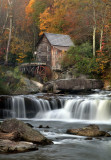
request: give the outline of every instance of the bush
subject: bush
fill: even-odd
[[[0,77],[0,95],[6,95],[10,93],[9,90],[9,89],[6,85],[6,83],[5,85],[3,81]]]
[[[77,54],[82,55],[82,56],[91,58],[93,56],[92,51],[92,47],[90,43],[89,42],[85,42],[87,43],[84,43],[79,46],[74,47],[70,47],[70,48],[67,53],[67,54],[71,54],[72,55]]]
[[[90,58],[84,57],[77,55],[75,55],[75,58],[76,62],[75,67],[76,67],[78,72],[84,74],[88,75],[92,78],[96,76],[97,78],[96,68],[98,67],[98,63],[97,63],[95,58]]]
[[[72,71],[73,74],[75,69],[77,70],[77,74],[84,74],[88,75],[92,78],[96,76],[97,78],[97,72],[96,72],[98,67],[98,63],[96,62],[96,58],[93,58],[92,55],[92,49],[91,45],[87,42],[88,43],[83,43],[82,45],[74,47],[71,47],[65,55],[63,59],[61,64],[62,64],[63,69],[67,69],[71,67],[74,69],[71,69]]]
[[[16,89],[20,79],[21,75],[21,73],[19,71],[18,67],[14,68],[9,67],[5,66],[0,66],[0,74],[1,72],[0,77],[0,93],[1,95],[6,94],[14,93],[12,92]]]
[[[61,63],[63,69],[65,69],[74,65],[75,63],[75,57],[71,54],[65,54]]]

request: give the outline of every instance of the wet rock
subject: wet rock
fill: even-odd
[[[67,132],[68,134],[72,134],[81,136],[96,137],[101,137],[102,136],[107,137],[111,137],[111,135],[108,133],[104,131],[99,130],[99,127],[96,125],[90,125],[84,128],[76,129],[68,129]]]
[[[37,128],[43,128],[43,126],[41,125]]]
[[[8,140],[1,140],[0,138],[0,153],[11,153],[20,152],[24,152],[34,150],[38,150],[37,145],[30,142],[22,142],[24,141],[16,142]]]
[[[102,138],[98,137],[97,137],[94,139],[102,140]]]
[[[51,97],[43,96],[37,96],[37,98],[46,100],[50,101],[51,99]]]
[[[84,139],[86,140],[92,140],[94,138],[89,137],[87,138]]]
[[[47,128],[51,128],[48,126],[44,127]]]
[[[41,125],[37,128],[51,128],[49,126],[43,127],[43,125]]]
[[[5,120],[1,125],[1,131],[5,133],[9,133],[16,132],[19,134],[19,140],[28,141],[26,142],[31,142],[43,145],[52,144],[52,141],[43,136],[41,133],[33,129],[23,122],[16,119],[12,119],[8,120]]]
[[[33,128],[33,127],[30,123],[26,123],[29,127]]]

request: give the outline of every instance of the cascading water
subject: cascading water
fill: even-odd
[[[105,99],[107,98],[102,99],[96,98],[98,99],[87,97],[74,96],[70,97],[52,97],[48,100],[44,99],[41,99],[37,98],[37,95],[33,95],[25,96],[21,95],[23,96],[13,96],[9,99],[8,97],[7,103],[8,109],[5,108],[5,112],[3,112],[4,114],[1,118],[16,118],[33,119],[43,119],[68,120],[72,119],[75,120],[87,120],[106,121],[111,120],[111,99]],[[9,101],[11,101],[10,105],[12,106],[10,108],[8,105]],[[9,112],[11,113],[6,116],[5,114],[6,113],[6,109],[8,114]]]
[[[14,96],[16,97],[12,97],[12,117],[15,118],[26,118],[26,114],[25,105],[24,98],[20,96]]]
[[[64,106],[65,107],[59,110],[50,111],[45,114],[45,118],[48,119],[52,119],[50,118],[55,119],[71,119],[88,120],[110,120],[111,118],[111,100],[84,100],[82,99],[76,100],[70,99],[72,100],[67,100]]]

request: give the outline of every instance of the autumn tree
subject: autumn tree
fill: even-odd
[[[53,7],[48,7],[44,12],[40,14],[40,25],[41,35],[44,32],[62,33],[64,33],[63,29],[64,23],[64,18],[67,11],[68,5],[70,5],[69,0],[68,1],[62,0],[54,0],[54,2],[52,6]]]
[[[53,0],[46,0],[48,1],[44,0],[30,0],[30,1],[27,6],[26,9],[26,16],[27,24],[30,28],[32,33],[33,33],[33,49],[34,51],[35,47],[37,41],[39,37],[39,33],[40,31],[39,27],[40,23],[40,13],[43,13],[46,8],[50,6],[50,8],[53,2]]]
[[[1,29],[0,27],[1,39],[1,43],[0,50],[3,50],[6,55],[5,62],[7,65],[8,61],[9,52],[11,54],[11,42],[12,40],[10,39],[15,39],[12,37],[17,37],[19,39],[24,39],[26,42],[31,41],[31,37],[29,33],[28,34],[28,29],[26,24],[25,13],[25,8],[27,5],[29,1],[30,0],[2,0],[0,2],[0,15],[1,13],[0,19],[1,19],[0,23]]]
[[[13,58],[15,55],[15,61],[17,61],[19,63],[23,63],[25,58],[27,57],[27,53],[30,52],[31,52],[31,46],[30,42],[24,40],[16,37],[14,37],[12,38],[11,49],[11,54]]]
[[[68,9],[65,15],[64,22],[64,31],[65,33],[70,35],[76,42],[78,44],[85,43],[83,42],[90,41],[91,43],[92,30],[91,26],[91,22],[88,20],[91,19],[87,16],[88,14],[88,1],[84,0],[82,1],[78,0],[76,1],[72,1],[71,7],[68,7]]]

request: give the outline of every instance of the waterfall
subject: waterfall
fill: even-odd
[[[64,105],[61,109],[50,110],[41,113],[41,118],[45,119],[64,119],[69,120],[67,119],[90,120],[95,120],[100,121],[107,120],[111,120],[111,100],[98,100],[82,99],[69,99],[68,101],[67,99]],[[36,114],[36,117],[34,118],[40,118]]]
[[[68,120],[72,119],[75,120],[86,120],[106,121],[111,120],[111,99],[106,98],[102,99],[99,99],[87,97],[80,98],[82,97],[57,97],[55,98],[53,97],[47,100],[38,98],[37,97],[36,95],[31,95],[25,96],[21,95],[23,96],[16,96],[8,97],[5,101],[0,107],[0,119],[7,118],[11,118],[34,119],[46,119],[52,120],[50,119],[61,120],[63,119]]]
[[[110,120],[111,118],[111,101],[107,100],[101,100],[98,105],[98,107],[96,117],[97,120]]]
[[[25,105],[24,98],[20,96],[14,96],[16,97],[12,97],[12,118],[26,118],[26,114]]]

